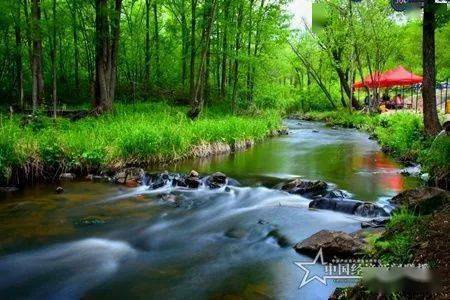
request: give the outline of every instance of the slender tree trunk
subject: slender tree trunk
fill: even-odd
[[[157,0],[153,0],[152,4],[154,23],[154,36],[155,56],[155,63],[156,73],[157,83],[159,84],[161,81],[160,61],[159,44],[159,30],[158,15]]]
[[[204,93],[203,98],[207,100],[210,96],[210,87],[209,83],[210,79],[210,75],[211,55],[211,43],[209,40],[208,44],[206,56],[205,76],[204,85]]]
[[[145,30],[146,28],[145,35],[145,57],[144,84],[144,88],[146,95],[147,95],[149,91],[150,77],[151,51],[150,53],[150,0],[145,0],[145,23],[146,25]]]
[[[197,0],[191,0],[191,29],[190,50],[190,84],[189,82],[190,88],[190,95],[192,99],[195,95],[194,94],[195,82],[195,67],[196,45],[196,12]]]
[[[186,9],[186,5],[185,0],[181,0],[181,22],[182,44],[181,65],[182,69],[181,72],[182,82],[182,86],[183,92],[185,91],[187,72],[188,41],[188,30],[187,26]]]
[[[239,78],[239,59],[238,57],[241,46],[241,34],[242,26],[243,12],[242,14],[243,9],[243,5],[242,2],[238,10],[237,23],[237,30],[235,42],[235,58],[233,68],[233,76],[234,82],[233,80],[232,101],[232,108],[233,112],[236,112],[237,106],[237,86]]]
[[[423,53],[423,74],[424,74],[422,90],[423,102],[423,114],[425,131],[429,136],[436,135],[441,129],[437,113],[436,102],[436,83],[435,85],[436,77],[435,54],[435,30],[436,26],[435,15],[435,0],[424,0],[423,29],[423,43],[422,47]]]
[[[15,23],[15,34],[16,50],[15,54],[16,74],[16,83],[18,103],[22,109],[24,106],[24,102],[23,79],[23,73],[22,50],[22,36],[20,23],[21,15],[21,2],[17,0],[17,11]]]
[[[226,95],[227,81],[227,62],[228,40],[228,26],[229,8],[231,0],[227,0],[224,5],[224,19],[222,29],[223,38],[222,43],[222,51],[221,74],[220,96],[224,99]]]
[[[247,86],[247,100],[250,104],[252,102],[251,83],[252,70],[251,47],[252,40],[253,24],[253,8],[254,0],[250,0],[249,11],[250,9],[249,16],[248,32],[247,49],[247,57],[248,61],[247,70],[247,76],[246,80]]]
[[[111,13],[108,4],[108,0],[96,0],[96,63],[95,100],[94,104],[98,113],[106,112],[111,110],[115,96],[115,92],[117,72],[117,59],[120,31],[120,17],[122,4],[122,0],[114,0],[114,9]]]
[[[41,6],[40,0],[32,0],[32,24],[31,28],[32,42],[32,91],[33,111],[37,110],[39,106],[43,103],[44,97],[44,81],[43,77],[42,56],[42,49],[41,30],[40,26],[41,16]]]
[[[55,119],[57,116],[57,111],[56,113],[57,105],[57,73],[56,68],[57,42],[56,38],[57,34],[56,29],[56,0],[53,0],[52,3],[53,25],[52,32],[52,42],[51,57],[52,79],[52,93],[53,109],[53,113]]]
[[[72,8],[72,28],[73,32],[74,52],[74,74],[75,88],[78,93],[80,90],[80,84],[79,63],[80,59],[79,42],[78,30],[77,15],[77,11],[78,7],[75,1],[74,4]]]
[[[210,45],[211,39],[211,32],[216,9],[216,0],[211,0],[211,2],[206,4],[207,6],[207,11],[202,32],[201,47],[201,52],[199,69],[198,76],[199,77],[196,83],[194,97],[192,100],[190,112],[189,110],[188,115],[191,119],[197,118],[200,114],[203,108],[204,102],[204,90],[206,82],[206,71],[207,57]]]
[[[258,56],[258,52],[261,40],[261,23],[264,12],[264,10],[265,0],[261,0],[261,1],[258,13],[258,18],[256,28],[255,43],[253,53],[253,57],[256,59]],[[253,101],[254,89],[254,84],[255,86],[253,75],[255,71],[256,66],[252,65],[250,72],[251,72],[250,81],[250,90],[249,92],[251,101]]]

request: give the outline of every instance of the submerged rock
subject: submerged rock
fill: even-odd
[[[344,213],[358,215],[364,217],[384,217],[389,215],[383,208],[376,205],[372,203],[367,203],[360,201],[338,197],[340,198],[333,198],[321,197],[312,200],[309,204],[309,208],[322,209],[336,211]]]
[[[73,222],[75,226],[79,227],[80,226],[85,226],[96,225],[105,224],[106,222],[106,220],[104,218],[95,216],[86,216],[88,217],[83,217]]]
[[[364,217],[386,217],[390,215],[382,208],[372,203],[363,203],[356,208],[355,213],[357,215]]]
[[[56,193],[59,194],[63,193],[64,191],[64,189],[60,186],[58,186],[55,190]]]
[[[323,230],[318,232],[306,239],[296,244],[293,248],[298,252],[310,256],[315,257],[321,248],[324,256],[329,258],[334,256],[339,257],[348,257],[363,254],[364,244],[357,238],[341,231],[333,231]]]
[[[146,175],[143,169],[139,168],[129,167],[131,168],[126,168],[118,172],[113,176],[112,181],[115,183],[122,184],[126,184],[128,180],[133,180],[140,184],[143,182]]]
[[[321,209],[330,210],[341,212],[349,214],[354,214],[356,210],[363,202],[348,199],[332,198],[319,198],[312,200],[309,204],[309,208]]]
[[[198,175],[196,176],[191,176],[191,174],[189,174],[189,175],[184,181],[187,186],[188,187],[194,189],[195,189],[201,186],[202,183]]]
[[[6,186],[4,187],[0,187],[0,192],[10,193],[13,192],[20,190],[17,187],[13,186]]]
[[[267,237],[273,238],[277,243],[280,247],[284,248],[287,247],[291,245],[291,243],[288,238],[280,233],[278,229],[272,229],[267,235]]]
[[[450,202],[450,194],[444,190],[438,188],[430,187],[421,187],[419,188],[405,191],[400,193],[394,197],[389,201],[396,206],[403,206],[407,208],[411,211],[420,214],[427,214],[431,213],[439,208],[445,204]]]
[[[218,188],[222,186],[227,184],[227,176],[224,174],[220,172],[216,172],[206,178],[206,184],[211,188]]]
[[[74,180],[76,178],[75,174],[71,173],[62,173],[59,178],[62,180]]]
[[[89,174],[86,176],[86,180],[94,182],[107,182],[111,181],[111,178],[107,176],[99,175]]]
[[[240,239],[244,238],[247,234],[247,231],[241,228],[231,228],[225,232],[225,236],[231,238]]]
[[[326,182],[322,181],[312,181],[302,180],[297,178],[297,179],[288,182],[281,185],[281,189],[290,193],[302,195],[306,197],[311,197],[323,194],[326,192],[328,186]]]
[[[385,227],[387,223],[388,223],[390,218],[386,217],[379,217],[366,222],[362,222],[361,224],[361,228],[376,228]]]
[[[158,173],[146,174],[146,178],[145,183],[152,189],[157,189],[162,187],[166,185],[170,185],[173,187],[183,187],[192,189],[196,189],[204,186],[212,189],[227,186],[238,186],[239,184],[236,180],[227,177],[224,173],[216,172],[208,176],[202,177],[197,171],[193,170],[187,174],[169,173],[168,172]]]
[[[349,195],[345,192],[341,190],[335,189],[329,191],[322,197],[326,198],[330,198],[334,199],[339,198],[349,198]]]

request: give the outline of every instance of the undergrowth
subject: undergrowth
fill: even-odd
[[[217,110],[206,110],[200,119],[193,121],[186,117],[187,107],[174,107],[162,102],[130,104],[117,104],[113,113],[95,117],[90,117],[74,122],[64,119],[53,120],[40,116],[28,121],[25,126],[18,116],[11,119],[3,117],[0,126],[0,181],[6,182],[13,168],[20,168],[30,161],[43,166],[66,171],[71,170],[82,170],[138,163],[144,164],[164,160],[176,159],[189,154],[193,146],[215,142],[232,144],[237,141],[248,139],[257,141],[263,139],[270,131],[280,127],[281,117],[278,112],[270,110],[256,111],[246,115],[235,115]]]

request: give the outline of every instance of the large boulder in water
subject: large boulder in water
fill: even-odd
[[[419,214],[427,214],[431,213],[445,204],[450,202],[450,194],[444,190],[438,188],[430,187],[423,187],[415,189],[407,190],[398,194],[389,201],[396,206],[403,206],[408,208],[409,210]]]
[[[379,217],[385,217],[389,216],[389,212],[388,214],[383,208],[376,205],[372,203],[363,203],[357,207],[354,213],[356,215],[358,215],[364,217],[372,217],[370,218]]]
[[[310,256],[315,257],[321,248],[324,256],[328,258],[335,256],[344,258],[363,254],[364,244],[357,238],[341,231],[333,231],[323,230],[314,234],[308,238],[296,244],[293,248],[298,252]]]
[[[281,189],[290,193],[297,194],[307,197],[311,197],[323,194],[326,192],[328,186],[326,182],[322,181],[312,181],[302,180],[297,178],[281,185]]]
[[[389,215],[383,208],[376,205],[372,203],[363,203],[365,202],[350,199],[336,198],[329,198],[321,197],[313,200],[309,203],[309,208],[322,209],[336,211],[344,213],[358,215],[364,217],[373,217],[371,218],[380,217],[384,217]]]
[[[185,183],[187,187],[195,189],[198,188],[201,184],[202,183],[199,177],[199,173],[193,170],[192,170],[185,179],[184,182]]]
[[[313,200],[309,203],[309,207],[312,208],[330,210],[336,211],[349,214],[354,214],[356,210],[362,203],[362,202],[349,199],[331,198],[318,198]]]
[[[207,177],[206,181],[207,185],[211,188],[218,188],[222,186],[227,184],[227,177],[224,173],[218,172],[216,172],[211,175]]]

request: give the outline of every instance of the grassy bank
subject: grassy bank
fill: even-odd
[[[425,172],[429,172],[432,178],[435,178],[438,182],[448,180],[450,172],[450,136],[444,136],[434,139],[426,137],[421,116],[417,114],[405,112],[401,112],[393,114],[383,114],[369,115],[356,112],[351,113],[347,111],[331,111],[327,112],[311,112],[299,115],[304,119],[322,121],[326,122],[331,126],[341,126],[351,128],[355,128],[366,131],[377,139],[384,151],[401,161],[408,162],[417,162],[421,164]]]
[[[198,121],[191,121],[186,116],[187,107],[175,107],[161,102],[129,105],[117,104],[114,113],[97,117],[90,117],[74,122],[64,119],[53,120],[45,117],[39,117],[25,126],[18,116],[11,119],[3,114],[0,126],[0,181],[4,184],[9,180],[17,181],[19,177],[53,176],[57,173],[71,171],[84,173],[104,168],[115,168],[131,164],[144,165],[164,161],[169,161],[192,155],[192,149],[218,142],[232,146],[237,142],[250,139],[256,141],[263,139],[273,130],[280,127],[281,117],[277,112],[268,110],[247,115],[234,116],[219,110],[207,110]]]

